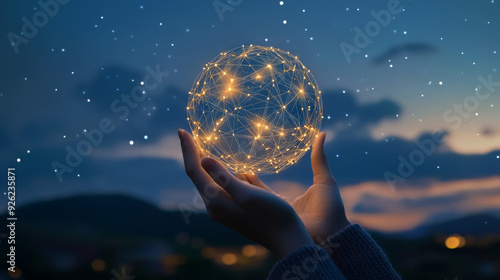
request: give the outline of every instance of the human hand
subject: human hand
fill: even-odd
[[[337,182],[334,178],[330,170],[324,150],[324,143],[326,134],[323,132],[318,135],[313,144],[311,155],[311,162],[313,174],[313,183],[304,194],[295,198],[291,198],[283,197],[294,209],[301,219],[310,235],[315,242],[319,244],[329,236],[338,232],[350,224],[346,217],[345,211]],[[252,180],[248,180],[248,182],[257,186],[268,190],[272,192],[257,176],[251,176]]]
[[[209,218],[215,221],[229,227],[250,239],[262,245],[281,258],[301,247],[314,244],[304,225],[292,206],[271,191],[265,185],[258,183],[261,181],[255,176],[246,174],[235,177],[217,160],[207,157],[201,159],[199,151],[191,134],[179,128],[179,134],[186,172],[198,190],[205,204]]]
[[[311,162],[313,174],[313,183],[303,195],[293,199],[286,199],[293,207],[305,225],[309,233],[315,242],[320,243],[328,237],[340,231],[350,224],[346,216],[344,207],[338,185],[330,170],[324,150],[324,143],[326,134],[323,132],[318,135],[313,144],[311,155]]]

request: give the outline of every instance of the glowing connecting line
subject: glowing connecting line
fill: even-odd
[[[322,98],[314,77],[296,56],[276,48],[249,45],[241,47],[222,53],[204,67],[194,84],[189,96],[187,110],[189,123],[197,144],[204,153],[218,159],[231,170],[238,173],[276,173],[297,162],[310,148],[319,131],[322,118]]]

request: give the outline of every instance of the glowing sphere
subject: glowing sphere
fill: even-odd
[[[321,93],[312,74],[297,58],[288,52],[276,48],[249,45],[237,48],[219,55],[205,66],[195,82],[189,94],[189,100],[187,108],[189,123],[196,142],[205,155],[214,157],[235,173],[276,173],[297,162],[310,148],[319,131],[322,118],[322,102]]]

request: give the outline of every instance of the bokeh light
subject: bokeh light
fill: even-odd
[[[285,51],[276,48],[248,45],[222,53],[204,67],[194,84],[189,96],[187,110],[189,123],[196,142],[204,154],[217,158],[231,170],[238,173],[278,173],[298,161],[310,148],[319,131],[322,118],[322,102],[321,93],[313,76],[297,57]]]
[[[16,267],[15,266],[14,271],[8,270],[8,273],[10,277],[14,279],[19,278],[23,275],[23,274],[20,268]]]
[[[92,261],[91,265],[93,270],[98,271],[103,271],[106,267],[106,262],[101,259],[96,259]]]
[[[223,264],[228,265],[232,265],[236,263],[237,261],[237,256],[235,254],[231,253],[227,253],[223,255],[222,254],[222,259],[221,259]]]
[[[242,249],[242,254],[246,257],[252,257],[256,255],[257,253],[257,247],[256,249],[255,245],[249,244],[247,245],[245,245]]]
[[[465,246],[465,238],[457,234],[456,234],[449,236],[445,241],[445,246],[449,249],[453,249],[460,248],[464,246]]]

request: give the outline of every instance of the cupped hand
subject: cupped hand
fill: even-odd
[[[324,143],[326,134],[323,132],[316,137],[312,147],[311,160],[313,175],[313,184],[309,187],[305,193],[298,197],[281,197],[293,207],[304,224],[313,240],[318,244],[324,241],[327,237],[336,233],[351,224],[347,218],[338,185],[330,170],[324,150]],[[257,176],[244,174],[248,182],[261,188],[273,193]]]
[[[338,232],[350,224],[347,218],[338,185],[330,170],[324,150],[324,143],[326,134],[323,132],[318,135],[313,144],[311,155],[311,162],[313,174],[313,183],[304,194],[296,198],[291,199],[287,199],[293,207],[305,225],[309,233],[315,242],[320,243],[329,236]]]
[[[179,130],[179,134],[186,172],[198,190],[205,204],[209,217],[215,221],[231,228],[243,235],[267,248],[280,258],[303,246],[315,244],[305,227],[303,223],[291,205],[268,189],[256,176],[246,175],[233,176],[221,163],[212,158],[206,157],[202,159],[191,134],[183,130]],[[306,213],[310,210],[306,207],[297,207]],[[310,219],[315,220],[311,215]]]

